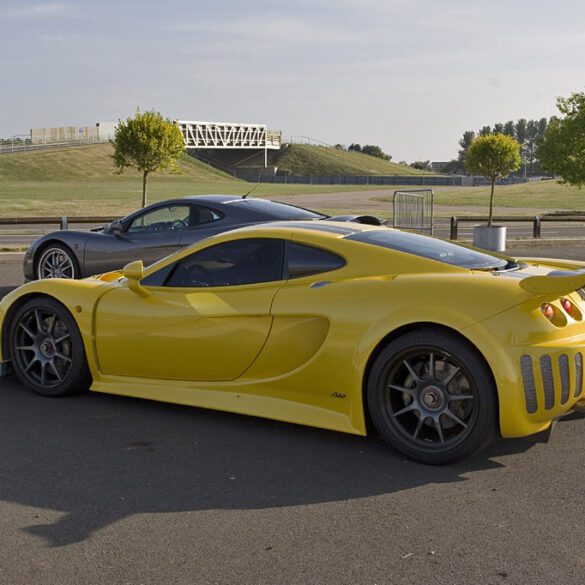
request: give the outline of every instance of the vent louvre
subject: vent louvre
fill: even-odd
[[[540,367],[545,399],[545,409],[550,411],[554,406],[554,383],[552,369],[552,362],[550,356],[546,354],[540,357]]]
[[[528,413],[532,413],[536,412],[538,407],[537,400],[532,358],[528,355],[523,355],[520,359],[521,372],[522,376],[526,407]]]
[[[560,355],[558,360],[560,376],[561,386],[561,404],[564,404],[568,401],[570,393],[570,384],[569,361],[568,356],[565,354]]]
[[[574,398],[578,397],[582,393],[583,375],[583,356],[580,352],[575,355],[574,362],[575,360],[575,383]]]

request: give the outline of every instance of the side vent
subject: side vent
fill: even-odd
[[[540,357],[540,365],[545,401],[545,409],[548,410],[553,409],[555,400],[554,391],[554,384],[551,359],[549,355],[545,354]]]
[[[570,392],[570,387],[569,360],[566,354],[560,355],[558,360],[560,376],[561,386],[561,404],[564,404],[568,401]]]
[[[520,359],[521,372],[522,376],[526,407],[528,413],[535,413],[538,407],[537,400],[532,358],[528,355],[523,355]]]
[[[575,355],[575,383],[574,398],[578,397],[582,393],[583,377],[583,356],[580,352]]]

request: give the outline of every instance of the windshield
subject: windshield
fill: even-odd
[[[358,232],[345,238],[347,239],[367,243],[411,254],[465,268],[483,270],[508,268],[513,261],[504,259],[450,242],[432,237],[389,229]]]
[[[265,214],[276,220],[300,220],[325,219],[327,216],[303,208],[268,200],[256,199],[239,199],[227,202],[227,204],[241,207],[245,207],[251,210]]]

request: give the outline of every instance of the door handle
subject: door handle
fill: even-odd
[[[321,288],[330,284],[331,284],[331,281],[321,281],[313,283],[310,286],[310,288]]]

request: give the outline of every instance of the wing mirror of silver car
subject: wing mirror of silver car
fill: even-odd
[[[111,222],[108,227],[108,231],[115,237],[119,238],[122,237],[123,231],[123,225],[121,221],[120,220],[116,220],[112,222]]]
[[[123,267],[123,275],[127,280],[127,285],[130,290],[143,297],[148,297],[152,295],[152,293],[144,287],[142,286],[140,281],[143,279],[143,264],[142,260],[136,260]]]

